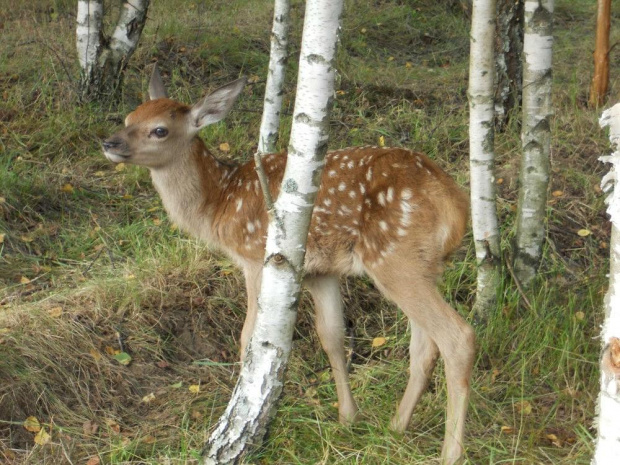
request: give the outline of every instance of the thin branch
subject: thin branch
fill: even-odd
[[[257,151],[254,156],[255,164],[255,169],[257,173],[263,194],[268,215],[271,222],[275,214],[275,209],[272,197],[270,192],[268,180],[262,162],[262,153],[259,151]]]
[[[504,256],[504,261],[509,272],[526,307],[530,311],[537,317],[539,316],[532,306],[524,291],[524,290],[512,267],[511,261],[508,256]]]

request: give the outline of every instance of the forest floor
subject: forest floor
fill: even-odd
[[[75,1],[19,2],[0,1],[0,85],[0,464],[197,464],[201,448],[226,405],[239,369],[237,344],[246,307],[241,274],[228,259],[181,233],[169,222],[145,169],[109,163],[101,153],[99,142],[121,126],[125,115],[143,100],[151,64],[157,60],[172,98],[189,103],[221,84],[247,74],[250,82],[227,120],[202,132],[216,157],[249,161],[256,147],[268,57],[271,11],[270,0],[152,2],[141,45],[128,67],[122,99],[116,106],[76,103]],[[607,169],[597,158],[610,152],[607,135],[597,126],[601,111],[586,106],[592,67],[596,2],[560,0],[556,4],[554,58],[554,117],[552,127],[552,165],[544,259],[536,286],[524,298],[506,273],[499,303],[486,326],[476,326],[478,347],[465,440],[467,464],[588,464],[592,455],[603,301],[607,283],[610,227],[599,182]],[[466,188],[468,184],[468,126],[467,95],[469,14],[459,1],[347,0],[338,59],[337,96],[331,124],[330,148],[383,143],[426,152]],[[436,464],[443,437],[446,398],[443,368],[440,363],[405,435],[392,432],[387,426],[407,380],[408,327],[405,317],[382,298],[368,279],[351,279],[342,283],[353,355],[351,376],[354,394],[364,415],[352,428],[337,424],[336,394],[326,358],[313,331],[312,312],[307,298],[303,300],[283,397],[265,445],[246,459],[251,464]],[[520,155],[519,114],[515,114],[504,132],[497,134],[499,209],[505,260],[510,260]],[[470,322],[475,285],[474,245],[470,233],[447,267],[442,287],[447,299]],[[304,2],[293,1],[292,43],[281,144],[285,148],[290,128]],[[611,51],[611,96],[619,95],[620,47]],[[620,39],[617,27],[611,43]]]

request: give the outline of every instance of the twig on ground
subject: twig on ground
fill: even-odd
[[[533,313],[538,317],[537,311],[535,311],[526,295],[522,286],[519,280],[516,276],[512,267],[511,261],[508,256],[504,256],[504,261],[509,272],[516,286],[520,296],[522,298],[525,305],[527,309]]]

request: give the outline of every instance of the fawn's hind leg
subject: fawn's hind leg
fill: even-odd
[[[473,330],[457,312],[447,304],[439,293],[435,283],[427,278],[416,275],[414,271],[405,272],[401,269],[385,267],[381,269],[374,269],[370,274],[381,291],[401,308],[408,318],[415,323],[415,335],[419,336],[422,331],[427,336],[421,338],[419,344],[413,343],[413,349],[425,351],[421,355],[423,371],[430,368],[433,351],[431,342],[435,344],[444,361],[448,394],[447,405],[446,428],[442,454],[442,463],[450,465],[456,462],[462,454],[465,421],[470,391],[470,381],[475,355],[475,335]],[[406,391],[395,419],[397,429],[408,423],[407,416],[417,401],[415,396],[426,381],[410,381],[411,391]],[[418,357],[418,353],[412,353],[410,357]]]
[[[414,320],[410,319],[411,335],[409,350],[410,356],[410,373],[408,383],[405,391],[396,413],[391,422],[391,428],[402,433],[407,428],[413,413],[414,409],[427,386],[429,378],[433,371],[439,354],[438,346],[428,337],[423,329],[416,324]]]
[[[304,284],[311,294],[315,305],[316,319],[316,329],[323,348],[328,356],[336,386],[338,400],[339,418],[342,423],[350,423],[354,421],[358,411],[357,406],[353,398],[350,387],[344,347],[344,321],[342,300],[338,278],[334,276],[317,276],[304,279]]]

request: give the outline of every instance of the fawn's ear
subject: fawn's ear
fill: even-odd
[[[153,71],[150,79],[149,86],[149,99],[153,100],[161,98],[167,98],[167,93],[164,86],[157,64],[154,64]]]
[[[217,89],[192,106],[190,116],[190,123],[197,131],[208,125],[213,124],[223,119],[229,112],[244,86],[247,78],[243,77]]]

